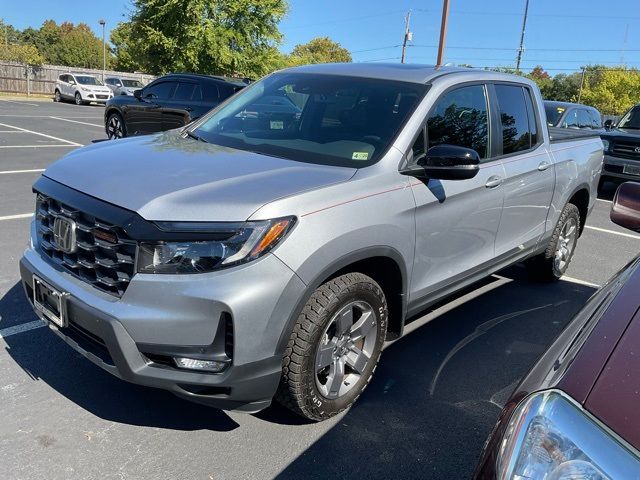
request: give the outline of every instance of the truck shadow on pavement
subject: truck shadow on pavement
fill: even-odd
[[[208,430],[224,432],[237,428],[238,424],[222,411],[213,409],[180,399],[166,391],[134,385],[116,378],[94,365],[67,345],[47,328],[38,329],[5,337],[8,353],[31,379],[44,382],[61,394],[84,409],[106,420],[133,425],[179,430]],[[18,282],[0,300],[0,319],[20,319],[19,323],[26,323],[37,319],[25,297],[22,287]],[[47,394],[43,401],[55,402],[55,398]],[[57,409],[52,405],[52,411]]]
[[[505,402],[518,382],[595,290],[587,286],[566,282],[547,284],[528,283],[524,269],[513,267],[491,280],[464,292],[461,297],[415,320],[409,327],[413,331],[386,348],[370,385],[355,405],[326,433],[278,475],[280,479],[315,478],[390,478],[455,479],[470,478],[485,440],[490,433]]]

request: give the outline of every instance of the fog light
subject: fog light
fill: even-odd
[[[204,360],[181,357],[174,357],[174,361],[178,368],[203,371],[216,372],[221,372],[226,368],[227,364],[226,362],[217,361],[213,360]]]

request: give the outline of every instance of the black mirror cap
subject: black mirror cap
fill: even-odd
[[[429,148],[424,157],[418,160],[417,164],[422,167],[429,178],[445,180],[461,180],[470,179],[476,176],[479,171],[480,157],[475,150],[464,147],[446,144],[442,144]]]
[[[134,90],[133,94],[135,98],[140,99],[142,98],[142,89],[136,89],[138,90]]]
[[[613,128],[614,127],[614,123],[612,119],[609,119],[604,122],[604,128],[607,130],[609,130]]]
[[[618,188],[614,197],[610,215],[612,222],[623,227],[636,232],[640,232],[640,183],[631,181],[621,184]]]

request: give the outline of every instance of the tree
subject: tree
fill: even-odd
[[[277,47],[282,38],[277,25],[287,11],[286,0],[236,0],[232,1],[210,0],[134,0],[131,22],[120,24],[112,36],[117,54],[116,64],[139,69],[158,75],[173,71],[186,71],[198,73],[259,77],[270,71],[279,57]]]
[[[619,115],[626,111],[640,99],[640,71],[636,69],[624,69],[624,67],[616,67],[618,68],[594,69],[585,71],[585,80],[581,100],[582,102],[593,106],[599,110],[602,114]]]
[[[317,37],[305,44],[299,44],[295,46],[289,58],[291,64],[331,63],[338,62],[351,62],[352,58],[350,52],[338,43],[333,41],[327,37]]]
[[[4,45],[15,44],[20,43],[20,31],[15,28],[11,25],[7,23],[5,23],[3,19],[0,19],[0,44]]]
[[[38,66],[44,63],[44,58],[33,45],[25,45],[9,44],[0,49],[0,60],[10,61],[22,63],[34,66]]]

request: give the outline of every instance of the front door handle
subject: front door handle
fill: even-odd
[[[543,171],[547,169],[551,166],[551,163],[547,161],[543,161],[538,165],[538,169],[539,171]]]
[[[493,175],[486,181],[485,186],[488,188],[494,188],[500,186],[503,182],[503,178],[497,175]]]

